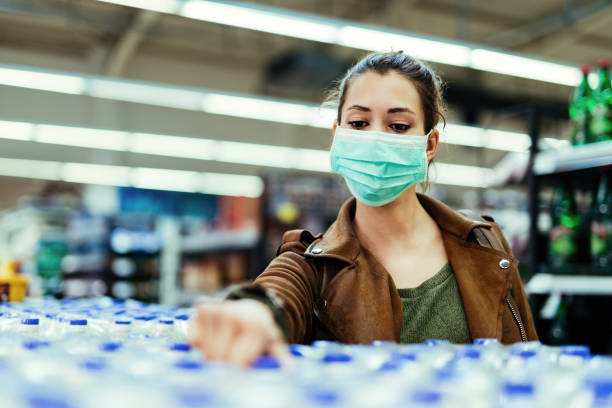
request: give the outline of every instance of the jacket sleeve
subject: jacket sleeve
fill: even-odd
[[[515,303],[519,310],[520,317],[526,332],[526,336],[528,341],[538,340],[538,336],[536,332],[534,321],[522,280],[518,272],[518,267],[511,269],[510,283],[511,281],[511,295]],[[513,255],[511,247],[506,239],[497,223],[492,222],[492,228],[501,239],[504,247],[509,254]]]
[[[315,239],[306,231],[289,231],[283,235],[283,241],[277,255],[253,283],[230,291],[228,299],[250,298],[262,301],[270,307],[274,315],[276,321],[283,330],[287,341],[291,343],[302,343],[312,329],[312,317],[313,303],[318,295],[318,283],[317,276],[311,264],[303,255],[307,247],[308,238]],[[305,240],[301,239],[303,234],[308,234]]]

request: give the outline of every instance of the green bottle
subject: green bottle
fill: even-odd
[[[612,187],[610,184],[610,177],[605,173],[600,179],[600,181],[593,204],[591,230],[590,248],[593,265],[598,273],[612,274]]]
[[[612,85],[610,71],[610,61],[605,58],[600,58],[598,62],[599,69],[598,74],[599,79],[598,86],[594,92],[589,111],[591,115],[590,130],[593,140],[596,142],[612,140]]]
[[[583,75],[582,80],[579,85],[575,90],[569,107],[569,115],[573,123],[572,128],[572,134],[571,141],[572,145],[582,145],[591,142],[592,139],[590,131],[590,121],[589,104],[593,95],[593,91],[589,84],[588,79],[589,69],[588,65],[582,65],[581,70]]]
[[[549,237],[549,248],[550,264],[553,268],[553,272],[558,273],[572,273],[574,268],[578,252],[577,234],[580,223],[580,216],[574,196],[573,192],[568,184],[562,187],[558,187],[555,191],[551,205],[552,228]]]
[[[549,343],[552,345],[565,345],[569,343],[568,316],[571,301],[569,297],[565,295],[561,295],[561,300],[554,317],[549,330]]]

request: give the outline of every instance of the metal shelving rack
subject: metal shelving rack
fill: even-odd
[[[605,172],[612,172],[612,142],[605,142],[553,151],[538,151],[539,133],[542,114],[535,106],[528,109],[529,131],[532,141],[526,175],[529,195],[529,209],[530,219],[529,238],[528,279],[526,290],[530,296],[530,303],[541,339],[546,341],[547,329],[560,302],[562,296],[570,296],[574,299],[573,304],[576,309],[571,316],[570,341],[589,344],[596,353],[611,353],[612,320],[602,312],[612,304],[612,269],[609,276],[593,274],[593,270],[586,264],[577,267],[573,274],[549,274],[546,262],[546,237],[540,232],[538,224],[540,213],[545,206],[540,201],[540,193],[544,189],[569,180],[576,189],[588,191],[595,187],[595,181],[599,175]]]

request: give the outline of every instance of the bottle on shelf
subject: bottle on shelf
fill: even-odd
[[[572,273],[574,268],[578,253],[578,229],[581,222],[580,215],[573,192],[569,184],[568,183],[556,189],[554,193],[551,205],[551,210],[552,226],[549,237],[549,253],[550,263],[554,273]]]
[[[593,91],[588,82],[588,75],[590,70],[588,65],[582,65],[581,70],[583,75],[582,80],[574,92],[569,109],[570,119],[573,121],[571,141],[572,145],[581,145],[592,142],[592,139],[590,129],[590,119],[589,104],[593,95]]]
[[[611,179],[608,174],[603,174],[600,179],[599,186],[593,201],[591,231],[590,246],[592,259],[595,270],[599,273],[603,273],[612,274],[611,268],[612,266],[612,192]]]
[[[548,342],[552,345],[564,345],[569,343],[568,316],[571,300],[569,296],[561,294],[561,299],[554,316],[548,333]]]
[[[610,60],[606,58],[600,58],[598,62],[599,69],[598,72],[598,85],[593,94],[590,105],[589,111],[591,116],[590,125],[590,132],[594,142],[599,142],[608,140],[612,140],[612,86],[610,70]]]

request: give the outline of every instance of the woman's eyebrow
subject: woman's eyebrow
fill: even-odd
[[[402,112],[409,113],[415,115],[414,111],[407,107],[397,107],[393,108],[388,109],[388,113],[404,113]]]
[[[367,112],[371,112],[371,109],[367,107],[359,105],[352,105],[346,110],[357,110]]]
[[[396,107],[388,109],[387,113],[411,113],[409,114],[415,115],[414,111],[407,107]],[[360,105],[352,105],[346,110],[348,111],[353,110],[357,110],[365,112],[371,112],[371,109],[367,107]]]

